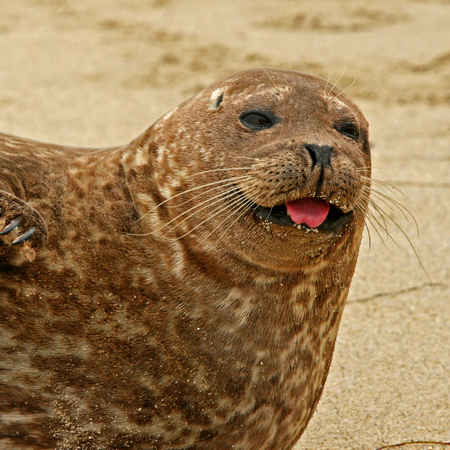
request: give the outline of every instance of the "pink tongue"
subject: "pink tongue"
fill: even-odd
[[[287,211],[292,221],[298,224],[305,224],[311,228],[315,228],[321,225],[325,220],[328,214],[330,208],[330,204],[322,200],[314,198],[302,198],[300,199],[286,203]]]

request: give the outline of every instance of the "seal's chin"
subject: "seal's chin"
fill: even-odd
[[[297,224],[292,220],[287,211],[286,205],[280,205],[269,208],[254,204],[253,211],[254,215],[260,218],[281,226],[301,227],[307,230],[319,230],[326,233],[333,234],[339,233],[342,229],[349,221],[353,215],[353,210],[345,213],[335,206],[330,204],[329,212],[321,225],[315,228],[311,228],[306,223]]]

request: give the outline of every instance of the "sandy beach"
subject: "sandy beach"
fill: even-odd
[[[117,145],[130,141],[170,109],[218,79],[233,72],[256,67],[288,68],[318,75],[341,87],[360,107],[370,122],[373,166],[375,202],[392,216],[386,234],[382,225],[367,227],[341,327],[329,378],[317,410],[295,450],[375,450],[389,448],[417,450],[450,448],[450,0],[404,0],[394,1],[294,0],[230,1],[208,0],[14,0],[0,4],[0,131],[29,138],[68,145],[96,147]],[[396,208],[384,201],[385,194],[404,206]]]

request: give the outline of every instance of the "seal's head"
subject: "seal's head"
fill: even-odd
[[[157,209],[147,208],[151,229],[163,235],[177,237],[188,236],[202,243],[205,248],[224,249],[228,252],[241,252],[255,263],[270,268],[294,270],[314,258],[336,250],[337,244],[354,239],[360,241],[368,200],[370,169],[370,153],[368,139],[368,123],[359,109],[343,91],[320,78],[298,72],[274,69],[256,69],[237,73],[214,84],[165,116],[152,127],[155,181],[161,196],[161,206]]]

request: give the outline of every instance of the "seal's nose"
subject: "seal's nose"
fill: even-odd
[[[330,166],[330,157],[332,150],[333,152],[333,147],[325,145],[321,146],[314,144],[305,144],[304,147],[308,152],[311,158],[313,168],[317,164],[323,167],[326,166]]]

